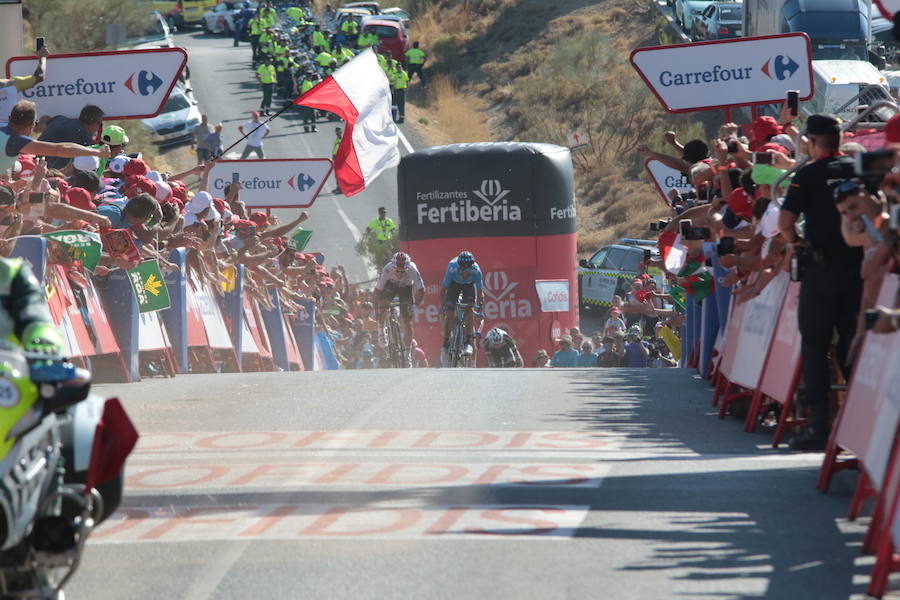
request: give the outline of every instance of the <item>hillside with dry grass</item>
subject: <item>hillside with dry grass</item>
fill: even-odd
[[[579,251],[586,253],[623,236],[647,236],[649,222],[668,213],[646,175],[636,146],[645,143],[663,151],[662,132],[674,128],[681,139],[705,138],[700,120],[666,114],[627,61],[632,48],[669,42],[665,23],[649,0],[557,0],[406,0],[405,5],[414,15],[411,32],[429,54],[428,69],[433,81],[426,91],[414,84],[409,93],[408,122],[415,122],[432,144],[492,140],[540,141],[566,145],[566,133],[580,127],[589,137],[588,147],[573,152],[579,208]]]

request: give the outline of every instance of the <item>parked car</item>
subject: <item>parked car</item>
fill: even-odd
[[[368,10],[372,14],[379,14],[382,12],[380,6],[378,2],[352,2],[350,3],[344,4],[342,8],[353,9],[363,9]]]
[[[145,49],[174,47],[174,42],[171,35],[170,29],[165,20],[159,12],[154,10],[149,13],[148,18],[129,28],[128,35],[125,45],[131,49]]]
[[[183,30],[186,26],[203,25],[203,14],[214,8],[216,4],[216,0],[148,0],[152,9],[158,10],[171,29]]]
[[[409,47],[409,39],[405,27],[400,22],[381,19],[366,19],[363,24],[361,31],[366,33],[373,32],[378,36],[379,40],[378,52],[389,52],[392,58],[405,64],[406,60],[405,53]]]
[[[701,15],[706,8],[714,1],[712,0],[675,0],[673,11],[676,23],[681,26],[686,35],[691,33],[693,20]]]
[[[243,9],[244,1],[226,1],[218,4],[211,10],[207,12],[203,15],[203,29],[209,33],[218,34],[232,35],[236,26],[236,19]],[[254,10],[258,7],[256,2],[249,2],[249,8]]]
[[[150,141],[160,146],[167,146],[189,141],[192,135],[193,128],[201,122],[201,115],[196,102],[181,85],[177,84],[168,98],[161,113],[155,117],[141,120],[141,124],[148,131]]]
[[[579,305],[581,309],[592,308],[606,310],[611,304],[614,295],[625,296],[630,289],[631,281],[640,274],[640,265],[644,260],[645,250],[649,249],[652,256],[658,256],[658,252],[642,244],[633,243],[641,240],[628,240],[629,243],[614,244],[602,247],[589,259],[579,261],[578,279],[579,295]]]
[[[368,9],[353,9],[341,8],[337,10],[336,18],[333,24],[333,31],[337,32],[345,21],[349,18],[351,18],[361,26],[362,20],[373,15]]]
[[[742,18],[743,4],[736,2],[714,2],[703,10],[701,14],[694,19],[690,33],[691,38],[695,41],[727,39],[742,36]]]

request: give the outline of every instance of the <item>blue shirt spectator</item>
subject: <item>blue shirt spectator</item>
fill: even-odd
[[[579,354],[576,367],[598,367],[598,353],[593,352],[593,345],[589,342],[585,341],[582,346],[582,352]]]
[[[633,368],[646,368],[649,355],[649,347],[647,343],[642,341],[635,336],[630,336],[628,341],[625,346],[625,355],[626,367]]]
[[[578,352],[571,348],[572,341],[570,336],[562,336],[559,341],[560,349],[553,353],[550,363],[551,367],[569,368],[578,366],[579,356]]]

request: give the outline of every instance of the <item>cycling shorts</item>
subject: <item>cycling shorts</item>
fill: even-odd
[[[412,318],[412,312],[411,310],[413,301],[413,286],[399,286],[395,283],[390,281],[385,284],[385,286],[379,294],[380,305],[386,305],[392,302],[395,297],[402,303],[399,307],[401,315],[405,318]]]
[[[458,283],[452,280],[447,288],[444,302],[451,304],[456,304],[459,300],[462,295],[462,303],[467,304],[474,304],[476,295],[475,283]]]

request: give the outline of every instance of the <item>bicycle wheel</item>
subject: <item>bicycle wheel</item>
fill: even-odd
[[[391,358],[391,366],[395,368],[403,368],[401,337],[398,324],[395,320],[391,320],[389,326],[389,346]]]
[[[462,356],[464,335],[462,331],[462,322],[458,321],[457,322],[454,329],[450,352],[451,352],[450,360],[451,368],[459,368],[460,366],[464,366],[464,357]]]

